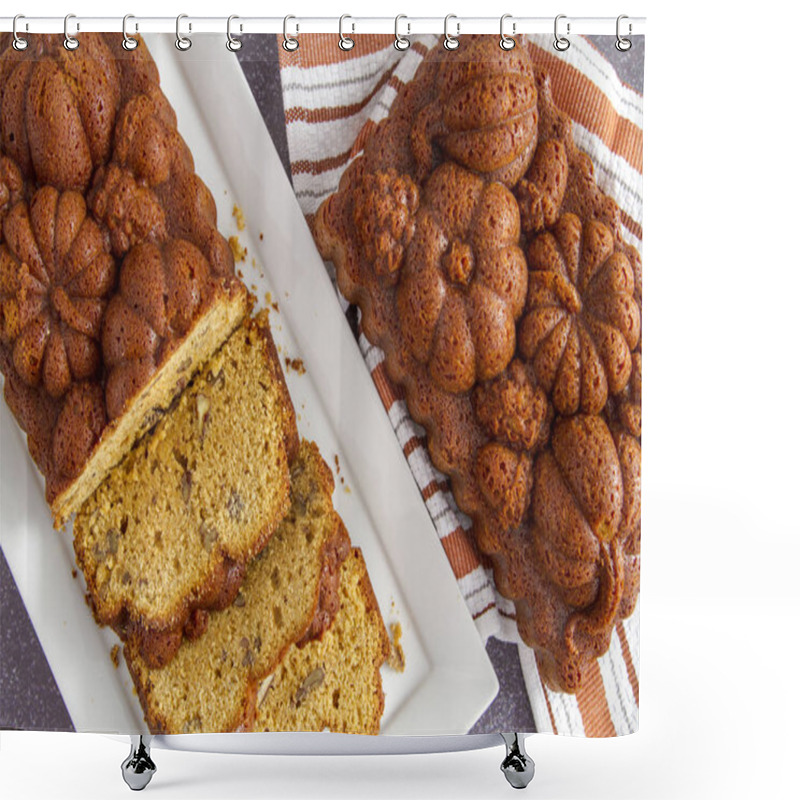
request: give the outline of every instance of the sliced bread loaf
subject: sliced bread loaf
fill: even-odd
[[[384,705],[380,668],[389,655],[390,643],[360,549],[353,549],[342,565],[339,589],[340,607],[332,625],[321,638],[302,646],[293,646],[273,674],[261,682],[257,696],[257,713],[253,731],[320,731],[324,729],[342,733],[375,734],[379,732]]]
[[[292,467],[291,507],[267,546],[247,567],[246,576],[234,601],[228,608],[210,613],[206,634],[193,641],[185,641],[169,664],[159,669],[150,668],[134,640],[127,642],[124,652],[148,725],[154,733],[222,732],[251,729],[255,717],[258,690],[264,678],[274,672],[289,648],[305,634],[319,616],[320,597],[331,594],[323,585],[323,573],[339,575],[339,564],[350,548],[346,530],[332,505],[333,476],[314,443],[302,442]],[[328,617],[336,610],[327,607]]]
[[[83,571],[97,622],[114,626],[123,639],[134,641],[136,649],[151,666],[165,665],[179,648],[184,633],[194,638],[206,629],[209,609],[226,607],[236,596],[248,561],[263,549],[290,505],[290,466],[298,447],[295,417],[265,314],[245,322],[205,366],[150,434],[141,440],[82,507],[74,522],[74,546],[78,563]]]

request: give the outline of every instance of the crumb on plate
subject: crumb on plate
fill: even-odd
[[[401,644],[402,630],[401,622],[394,622],[389,625],[389,630],[391,642],[390,647],[390,653],[386,663],[392,670],[402,673],[405,669],[405,655]]]
[[[232,214],[236,221],[237,230],[242,231],[244,230],[246,225],[245,220],[244,213],[238,205],[234,204]]]

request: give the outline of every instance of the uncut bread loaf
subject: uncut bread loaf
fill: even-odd
[[[642,274],[640,254],[624,238],[620,208],[597,187],[592,160],[575,145],[571,120],[555,105],[550,79],[531,44],[521,39],[507,52],[488,36],[463,36],[457,51],[431,47],[412,79],[400,88],[387,117],[356,140],[364,148],[342,174],[337,192],[323,202],[313,221],[314,237],[322,256],[334,262],[338,286],[347,300],[359,306],[365,336],[384,351],[387,375],[402,389],[412,418],[426,428],[426,443],[433,464],[448,476],[458,507],[472,517],[475,543],[492,561],[496,586],[514,605],[521,639],[536,650],[540,674],[549,687],[575,692],[590,662],[608,649],[616,623],[632,613],[639,594]]]
[[[270,333],[267,314],[246,321],[202,369],[165,416],[111,472],[78,513],[73,526],[76,558],[83,572],[96,619],[115,628],[123,639],[132,640],[150,665],[163,665],[176,653],[183,635],[200,636],[208,623],[208,609],[226,607],[236,596],[248,561],[262,550],[290,506],[290,466],[298,447],[295,415]]]
[[[273,673],[291,646],[305,637],[310,628],[320,636],[338,610],[340,564],[349,550],[348,534],[332,504],[333,476],[314,443],[303,441],[291,469],[291,506],[266,548],[247,567],[246,574],[232,605],[210,614],[206,633],[198,639],[184,642],[173,659],[164,668],[150,668],[133,640],[126,643],[124,653],[148,725],[153,733],[219,732],[251,729],[256,715],[258,690],[264,678]],[[326,625],[316,625],[322,603],[327,603]],[[325,598],[336,597],[336,607],[332,607]]]
[[[216,226],[216,207],[210,192],[195,172],[192,156],[177,129],[176,115],[160,88],[158,71],[143,42],[132,52],[122,50],[115,36],[86,33],[77,51],[66,52],[60,36],[33,36],[24,52],[14,49],[9,34],[0,34],[0,361],[6,401],[27,435],[29,451],[45,478],[47,499],[57,525],[62,525],[165,410],[193,375],[240,323],[247,311],[246,290],[234,273],[232,252]]]
[[[262,681],[257,694],[257,710],[253,731],[328,731],[342,733],[379,734],[384,702],[380,669],[389,655],[390,643],[361,552],[355,547],[342,565],[339,591],[340,608],[329,629],[317,640],[302,646],[292,646],[273,674]]]

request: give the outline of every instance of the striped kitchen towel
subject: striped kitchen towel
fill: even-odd
[[[386,374],[383,353],[360,334],[359,341],[365,359],[456,576],[461,591],[484,641],[493,636],[517,646],[537,731],[592,736],[610,736],[630,733],[638,728],[639,611],[616,626],[609,651],[590,668],[581,689],[574,696],[546,689],[539,679],[534,653],[518,637],[513,604],[497,593],[488,563],[476,550],[469,535],[470,520],[458,510],[445,476],[435,470],[424,447],[425,433],[410,417],[406,405]],[[426,51],[439,45],[436,37],[414,37],[412,46],[402,54],[393,47],[394,37],[360,34],[352,51],[342,52],[334,35],[303,35],[300,48],[291,54],[279,48],[288,144],[294,190],[304,213],[309,221],[323,200],[337,189],[341,174],[361,149],[377,123],[387,115],[399,88],[413,77]],[[569,50],[555,53],[549,37],[531,37],[535,59],[551,74],[555,103],[573,118],[575,141],[594,161],[598,183],[620,206],[626,239],[642,249],[642,96],[621,82],[608,62],[588,40],[573,36]]]

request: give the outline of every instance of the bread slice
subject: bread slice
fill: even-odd
[[[271,336],[266,313],[240,326],[230,340],[213,356],[150,435],[141,440],[82,507],[74,522],[74,546],[78,563],[83,571],[97,622],[114,626],[124,639],[134,639],[150,665],[164,665],[178,649],[183,633],[197,637],[207,625],[208,609],[227,606],[236,596],[247,562],[263,549],[290,505],[290,465],[298,448],[295,416]]]
[[[390,643],[360,549],[353,549],[342,565],[339,589],[340,609],[328,631],[320,639],[303,646],[293,646],[273,674],[261,683],[257,697],[257,713],[253,731],[320,731],[327,729],[332,732],[366,734],[378,734],[384,705],[380,668],[389,656]]]
[[[258,689],[265,677],[273,673],[290,647],[301,638],[315,620],[326,566],[332,559],[338,566],[329,572],[339,573],[338,564],[350,548],[346,530],[333,508],[331,496],[334,486],[333,476],[314,443],[302,442],[292,468],[291,507],[266,548],[250,563],[239,592],[230,607],[210,613],[207,632],[196,640],[185,641],[169,664],[159,669],[150,668],[133,640],[127,643],[124,652],[149,728],[155,733],[219,732],[250,729],[255,716]]]
[[[189,380],[241,323],[248,312],[247,294],[241,284],[232,280],[228,286],[215,288],[215,297],[194,321],[190,330],[175,346],[170,356],[140,391],[131,391],[132,397],[123,414],[106,425],[99,440],[77,478],[59,485],[59,490],[47,491],[55,525],[61,527],[81,506],[120,460],[167,409]],[[80,436],[82,431],[74,431],[73,436]]]

